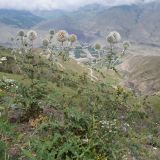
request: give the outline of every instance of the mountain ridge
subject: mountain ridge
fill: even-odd
[[[55,30],[64,29],[70,32],[77,34],[79,40],[85,42],[93,43],[97,42],[105,44],[104,40],[106,36],[110,31],[117,30],[124,38],[124,40],[128,40],[132,42],[148,44],[152,44],[158,46],[160,41],[160,12],[158,8],[160,7],[160,2],[153,2],[139,5],[131,4],[133,5],[123,5],[111,7],[107,7],[102,5],[96,4],[88,5],[80,8],[73,11],[55,10],[49,11],[37,11],[31,12],[27,11],[13,11],[20,13],[22,12],[21,17],[25,14],[29,16],[22,19],[17,17],[12,18],[12,15],[8,16],[8,23],[6,24],[6,28],[13,27],[13,31],[16,28],[22,29],[27,28],[34,29],[41,33],[47,34],[48,30],[55,28]],[[1,13],[0,19],[0,23],[4,24],[1,20],[3,17]],[[32,20],[35,18],[39,20],[36,21]],[[1,31],[2,36],[5,31]],[[30,25],[26,25],[27,22]],[[25,18],[25,23],[23,22]],[[15,25],[12,25],[13,22]],[[6,32],[8,32],[7,28]],[[11,21],[15,20],[14,22]]]
[[[0,23],[15,27],[24,28],[30,28],[37,24],[38,23],[39,23],[44,19],[40,17],[35,15],[28,11],[22,10],[6,9],[0,9]]]
[[[108,32],[115,30],[119,31],[125,39],[132,41],[140,42],[151,43],[151,42],[156,44],[160,42],[160,34],[156,29],[160,28],[160,17],[159,19],[160,12],[158,8],[160,7],[160,3],[151,3],[140,5],[124,5],[111,7],[99,6],[97,10],[94,5],[88,5],[88,7],[82,7],[78,10],[72,12],[68,12],[63,16],[62,16],[57,19],[51,19],[42,23],[36,27],[37,29],[44,30],[55,27],[57,30],[57,22],[59,27],[68,30],[69,25],[71,30],[75,30],[75,28],[80,31],[86,36],[85,40],[89,40],[89,42],[95,41],[97,39],[104,39]],[[84,40],[81,37],[80,40]],[[65,24],[65,20],[67,23]],[[78,34],[78,32],[75,33]],[[67,16],[67,21],[66,19]]]

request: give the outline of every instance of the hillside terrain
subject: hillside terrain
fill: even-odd
[[[57,29],[66,29],[70,33],[76,33],[80,42],[91,42],[93,46],[95,42],[100,42],[105,47],[105,37],[110,31],[115,30],[119,31],[123,35],[123,40],[127,40],[131,41],[131,46],[128,52],[128,55],[125,62],[126,63],[128,68],[126,68],[124,63],[123,68],[127,78],[125,83],[132,81],[136,83],[135,85],[137,89],[146,92],[159,89],[158,85],[157,87],[158,79],[157,74],[150,74],[146,75],[151,82],[144,84],[143,79],[143,72],[145,72],[143,69],[146,67],[145,60],[149,61],[147,65],[152,65],[155,59],[159,59],[160,53],[160,39],[159,30],[160,26],[159,13],[159,9],[160,4],[158,2],[154,2],[145,4],[137,5],[127,5],[112,7],[108,7],[96,4],[89,5],[85,6],[73,11],[56,10],[46,11],[33,11],[31,12],[27,11],[5,10],[0,10],[1,15],[0,18],[0,35],[1,33],[0,43],[3,45],[12,47],[11,42],[9,37],[15,36],[20,28],[27,30],[27,28],[36,29],[41,38],[35,42],[37,46],[42,45],[42,40],[47,34],[48,30],[52,28]],[[144,61],[139,62],[138,60],[139,56],[144,57],[145,55]],[[151,69],[151,72],[156,73],[156,67]],[[135,72],[139,72],[136,74],[139,78],[133,76]],[[144,65],[144,67],[139,68],[139,65]],[[156,86],[152,87],[154,82]],[[130,69],[134,66],[135,65],[134,69]],[[138,86],[142,85],[143,87]],[[158,65],[158,61],[156,64]],[[129,74],[128,69],[130,72]]]
[[[145,94],[147,95],[156,93],[160,91],[160,79],[159,75],[160,75],[159,71],[160,63],[160,56],[149,56],[139,55],[135,56],[131,55],[133,56],[129,56],[120,67],[124,75],[125,79],[123,83],[124,83],[124,85],[135,90],[140,93]]]
[[[160,160],[160,51],[160,2],[152,2],[150,3],[140,3],[132,5],[121,5],[112,7],[96,4],[87,5],[73,10],[35,10],[29,11],[6,9],[0,9],[0,124],[0,160]]]
[[[105,160],[106,158],[110,160],[117,159],[127,159],[158,160],[160,155],[159,128],[159,116],[160,110],[159,105],[160,103],[158,94],[150,97],[142,96],[137,97],[132,91],[123,88],[119,86],[120,78],[114,71],[103,68],[101,71],[93,70],[92,76],[88,67],[81,64],[72,59],[64,62],[60,55],[56,62],[52,63],[42,55],[40,50],[36,50],[30,55],[25,55],[25,59],[21,59],[21,55],[16,54],[16,62],[11,51],[2,47],[0,50],[0,55],[8,58],[4,63],[0,65],[0,109],[1,113],[0,120],[0,156],[2,160],[17,160],[20,158],[28,160],[38,160],[43,159],[54,160],[65,159],[63,160],[74,159],[86,159]],[[30,78],[30,73],[34,73],[34,79]],[[34,57],[33,67],[30,60]],[[97,81],[93,80],[93,76],[97,76]],[[20,62],[20,67],[17,64]]]
[[[127,55],[124,59],[123,62],[118,68],[122,73],[123,77],[123,81],[122,83],[123,85],[133,89],[140,93],[148,95],[149,94],[153,94],[157,92],[159,92],[160,88],[160,79],[159,75],[160,75],[159,71],[160,63],[160,51],[159,47],[153,47],[146,45],[132,45],[129,50]]]

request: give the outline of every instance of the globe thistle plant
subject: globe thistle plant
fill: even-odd
[[[31,52],[33,49],[33,44],[34,40],[36,40],[38,36],[37,32],[32,30],[31,30],[27,32],[27,39],[31,42],[27,44],[29,44],[28,47],[30,48],[28,48]]]
[[[101,57],[100,53],[101,47],[101,45],[97,43],[94,48],[98,54],[98,58],[100,59]]]
[[[68,33],[64,30],[60,30],[59,32],[58,30],[57,36],[57,40],[62,43],[62,47],[64,43],[64,42],[68,40]]]
[[[116,49],[115,44],[119,43],[121,39],[121,35],[118,32],[114,31],[112,32],[108,35],[107,40],[110,44],[110,49],[106,57],[106,61],[108,69],[112,69],[116,71],[115,66],[121,63],[122,63],[122,58],[125,54],[126,50],[128,49],[130,45],[129,42],[123,42],[123,50],[121,52],[117,50],[117,47]]]
[[[62,59],[68,60],[70,54],[72,54],[73,50],[74,50],[76,49],[72,46],[77,40],[77,36],[74,34],[69,35],[67,31],[63,30],[59,30],[58,32],[53,31],[55,30],[50,30],[49,33],[48,38],[43,40],[43,44],[44,50],[42,50],[46,53],[52,54],[50,55],[53,56],[53,54],[55,59],[55,56],[62,56]],[[64,42],[66,42],[65,44],[64,46]]]
[[[16,47],[19,52],[23,52],[25,47],[24,46],[24,41],[25,37],[23,36],[25,36],[25,32],[23,30],[19,30],[21,31],[18,31],[16,37],[14,38],[15,37],[11,37],[11,39],[10,39],[12,43],[13,47],[16,46],[15,49]]]
[[[108,69],[112,69],[117,72],[115,66],[121,63],[122,63],[122,58],[125,54],[127,49],[129,48],[130,44],[130,43],[126,41],[124,42],[123,43],[123,47],[121,52],[119,47],[117,48],[116,44],[118,44],[119,43],[121,39],[121,35],[118,32],[114,31],[112,32],[110,32],[107,37],[107,41],[110,45],[109,48],[105,48],[107,47],[101,49],[100,45],[98,44],[96,44],[94,48],[99,54],[98,62],[97,60],[96,62],[96,66],[97,64],[100,68],[101,67],[105,65]],[[102,57],[100,56],[102,55]],[[101,55],[100,54],[101,52]]]

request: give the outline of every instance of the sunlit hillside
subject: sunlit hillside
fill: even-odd
[[[86,1],[80,0],[70,1],[64,0],[63,2],[50,0],[40,1],[29,1],[7,0],[0,2],[0,120],[0,160],[160,160],[160,56],[159,7],[160,5],[158,1],[108,1]]]

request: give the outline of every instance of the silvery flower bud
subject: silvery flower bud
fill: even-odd
[[[96,51],[97,50],[100,50],[101,49],[101,45],[97,43],[95,46]]]
[[[17,34],[17,36],[24,37],[25,33],[22,29],[21,32],[20,30]]]
[[[70,41],[71,43],[72,44],[77,41],[77,36],[75,34],[71,34],[68,39],[69,43]]]
[[[49,44],[49,40],[48,39],[44,39],[43,42],[43,46],[47,47]]]

